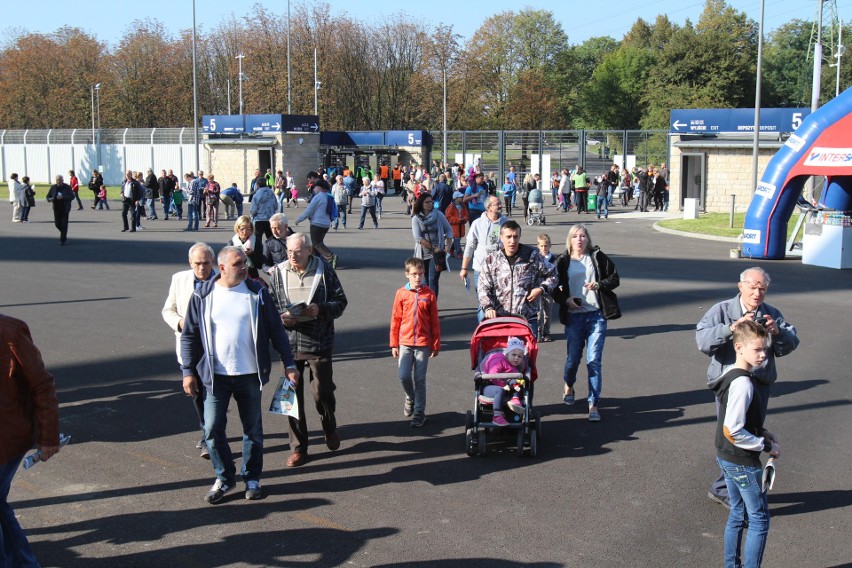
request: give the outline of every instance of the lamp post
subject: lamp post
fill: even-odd
[[[198,140],[198,108],[197,85],[197,60],[196,37],[196,9],[195,0],[193,0],[192,7],[192,67],[193,89],[193,114],[194,118],[193,127],[195,154],[195,171],[200,170],[200,150]]]
[[[318,92],[321,87],[321,83],[318,79],[317,54],[317,47],[314,50],[314,114],[318,116]]]
[[[442,168],[445,168],[447,163],[447,95],[446,72],[446,65],[443,70],[443,122],[442,129],[443,133],[442,154]]]
[[[243,81],[242,62],[245,56],[241,52],[236,58],[239,62],[238,74],[239,88],[239,114],[242,115],[243,113],[243,89],[242,85]]]
[[[758,44],[756,80],[755,107],[753,141],[752,166],[752,177],[751,182],[752,191],[756,191],[758,180],[758,171],[760,123],[762,71],[763,34],[764,16],[764,0],[760,0],[760,7],[759,32]]]
[[[99,94],[101,85],[101,83],[97,83],[93,89],[96,96],[97,133],[97,146],[96,155],[99,171],[102,171],[101,156],[100,141],[101,137],[100,132],[101,128],[100,113],[100,98]]]
[[[288,115],[292,114],[291,109],[291,71],[290,48],[290,0],[288,0],[287,5],[287,109]]]
[[[228,113],[230,116],[231,112],[231,105],[230,84],[230,79],[226,79],[227,95],[227,105]]]
[[[91,84],[90,88],[91,96],[91,119],[92,127],[91,125],[92,139],[92,143],[94,146],[96,142],[95,135],[95,101],[94,92],[95,86]]]

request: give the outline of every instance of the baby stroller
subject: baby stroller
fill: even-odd
[[[536,456],[538,440],[541,435],[541,415],[533,410],[533,384],[537,377],[537,373],[535,365],[537,354],[536,332],[532,330],[524,318],[515,316],[509,316],[485,320],[479,324],[471,339],[470,351],[472,368],[474,372],[474,409],[466,411],[465,438],[466,451],[469,456],[485,456],[487,446],[486,431],[498,432],[498,426],[492,422],[494,411],[493,407],[480,401],[484,388],[491,384],[491,380],[497,379],[507,382],[510,388],[514,389],[523,402],[523,413],[519,414],[509,411],[504,414],[513,418],[508,425],[499,427],[500,432],[516,432],[516,446],[518,456],[523,456],[526,449],[531,457]],[[481,369],[486,358],[493,353],[500,352],[505,348],[510,337],[516,337],[524,343],[527,352],[524,372],[493,374],[483,374]]]
[[[543,203],[535,202],[530,202],[528,206],[527,224],[530,226],[537,225],[545,225],[545,217],[543,211]]]

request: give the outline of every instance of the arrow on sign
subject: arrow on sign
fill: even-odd
[[[273,125],[276,130],[280,130],[281,128],[281,124],[277,122]]]
[[[318,124],[314,123],[315,124],[310,125],[310,127],[313,131],[317,131],[318,129]]]
[[[682,123],[678,120],[677,120],[673,123],[673,128],[674,126],[675,130],[679,130],[681,126],[687,126],[687,124],[686,123]]]

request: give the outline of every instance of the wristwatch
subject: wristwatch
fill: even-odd
[[[764,442],[763,451],[767,453],[771,452],[772,448],[772,442],[768,438],[764,438]]]

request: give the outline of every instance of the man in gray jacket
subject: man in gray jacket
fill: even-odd
[[[696,340],[699,350],[711,357],[707,375],[708,384],[723,374],[737,360],[732,339],[733,329],[740,321],[751,320],[759,322],[769,331],[772,343],[764,363],[753,371],[755,389],[759,392],[763,406],[762,411],[765,416],[772,383],[777,379],[775,358],[789,354],[797,348],[799,341],[795,327],[787,322],[779,310],[764,302],[771,279],[763,268],[753,267],[742,272],[738,286],[740,293],[733,298],[716,304],[707,312],[697,325]],[[711,485],[708,497],[729,508],[729,499],[724,479],[721,473]],[[717,416],[719,402],[717,398]]]

